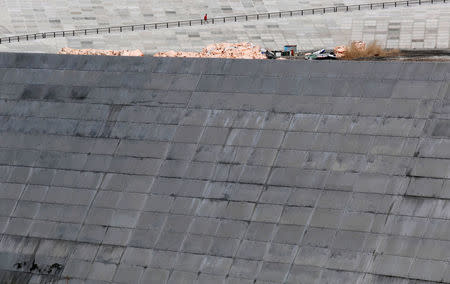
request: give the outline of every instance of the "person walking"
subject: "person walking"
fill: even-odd
[[[204,18],[204,22],[207,23],[208,23],[207,13],[206,15],[205,13]]]

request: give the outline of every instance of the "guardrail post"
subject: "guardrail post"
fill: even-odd
[[[37,35],[37,34],[34,34],[34,38],[36,41]]]
[[[177,25],[178,23],[178,27],[180,27],[180,21],[178,21]]]
[[[384,10],[385,6],[385,3],[383,2],[382,7]]]
[[[407,6],[409,6],[409,1],[406,1]]]
[[[192,24],[191,19],[189,22],[189,26],[193,25]]]
[[[301,14],[303,17],[304,12],[305,11],[301,10]]]
[[[166,26],[168,29],[169,27],[169,23],[167,21]]]
[[[349,7],[347,5],[346,7],[346,11],[349,11]]]
[[[234,19],[236,23],[237,20],[237,17],[235,15]]]
[[[395,0],[394,5],[394,7],[397,7],[397,2]]]
[[[109,26],[108,31],[109,34],[111,32],[111,28]],[[144,26],[144,31],[145,29],[145,24]]]
[[[270,19],[270,13],[268,13],[268,19]]]
[[[64,30],[62,35],[63,35],[64,38],[65,36],[65,32]]]
[[[56,32],[53,32],[54,38],[56,37]]]
[[[293,12],[291,10],[290,12],[290,16],[292,17],[293,16]]]
[[[27,34],[26,36],[26,40],[28,41],[29,40],[29,36]],[[1,43],[1,39],[0,41]]]
[[[312,14],[314,14],[315,10],[313,8],[312,10]]]
[[[2,41],[0,37],[0,45]]]
[[[212,24],[213,24],[215,23],[214,19],[215,21],[214,17],[212,20]]]
[[[72,35],[73,36],[75,36],[75,30],[73,30]]]
[[[20,37],[18,35],[17,37],[17,42],[21,41],[20,40]]]
[[[358,5],[358,10],[360,10],[361,9],[361,5]]]
[[[132,24],[131,29],[133,32],[134,30],[134,26]],[[98,30],[98,29],[97,28],[97,30]],[[97,31],[97,33],[98,33],[98,32]]]
[[[86,36],[87,34],[87,30],[85,28],[84,32]]]
[[[374,5],[370,4],[370,8],[372,11],[373,6]]]
[[[11,42],[11,38],[9,36],[8,38],[8,42],[10,43]]]
[[[257,16],[256,19],[259,20],[259,14],[255,15]]]
[[[157,24],[155,24],[154,28],[157,29]]]
[[[281,11],[279,14],[279,18],[281,18]]]
[[[325,8],[323,8],[323,12],[325,15]]]

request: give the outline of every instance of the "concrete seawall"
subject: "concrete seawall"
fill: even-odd
[[[248,41],[268,49],[280,49],[287,44],[295,44],[302,50],[333,48],[337,45],[347,44],[351,40],[376,41],[385,48],[418,49],[448,49],[450,45],[450,4],[436,1],[431,5],[419,0],[410,0],[412,4],[406,7],[404,3],[384,9],[367,10],[299,16],[267,19],[257,21],[253,20],[212,24],[166,29],[147,28],[144,32],[137,27],[132,33],[128,28],[121,32],[80,35],[83,31],[78,31],[76,37],[52,38],[51,33],[44,39],[26,41],[23,36],[19,42],[8,43],[5,37],[0,45],[0,52],[33,52],[56,53],[63,47],[109,49],[139,49],[148,54],[175,49],[179,51],[198,51],[209,44],[223,42],[237,42]],[[123,7],[123,1],[110,0],[107,9],[98,9],[98,3],[84,3],[80,8],[72,1],[69,9],[64,1],[48,0],[33,0],[34,5],[43,7],[30,10],[28,2],[18,3],[12,0],[6,0],[5,16],[0,18],[0,37],[46,32],[60,32],[66,30],[89,28],[98,28],[122,25],[155,23],[159,22],[202,19],[205,12],[211,17],[228,16],[336,6],[342,9],[342,5],[362,4],[381,2],[376,0],[364,1],[297,1],[287,0],[265,1],[236,1],[224,3],[210,0],[202,1],[172,0],[161,3],[161,1],[145,1],[145,7],[136,7],[135,0]]]
[[[430,62],[328,62],[208,59],[99,57],[0,53],[0,283],[336,283],[450,283],[450,64]]]

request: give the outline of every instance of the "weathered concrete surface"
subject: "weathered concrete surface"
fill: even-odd
[[[24,41],[0,45],[0,51],[9,52],[40,52],[57,53],[62,47],[109,49],[139,49],[148,54],[175,49],[179,51],[198,51],[208,44],[223,42],[236,42],[249,41],[268,49],[279,49],[288,44],[296,44],[301,50],[330,48],[347,43],[352,40],[377,41],[380,45],[389,48],[414,49],[412,48],[441,49],[450,48],[450,6],[448,2],[439,4],[391,8],[383,10],[364,11],[308,16],[222,24],[195,26],[184,28],[163,29],[83,36],[40,40]],[[110,1],[99,9],[97,2],[87,2],[78,7],[75,0],[68,10],[65,1],[55,0],[32,0],[38,8],[30,11],[28,1],[18,3],[14,0],[3,0],[8,9],[10,5],[16,8],[1,11],[0,16],[0,35],[5,36],[39,32],[56,31],[67,29],[89,28],[148,23],[190,19],[201,19],[204,12],[213,17],[295,9],[302,9],[349,4],[361,4],[381,1],[331,1],[327,0],[309,1],[278,0],[274,1],[213,1],[209,0],[201,1],[174,0],[166,1],[139,1],[140,7],[135,7],[137,1],[126,1],[127,5],[123,6],[123,1]],[[2,31],[2,25],[11,27]]]
[[[381,2],[377,0],[321,0],[317,1],[307,0],[272,0],[250,1],[244,0],[230,1],[222,0],[218,1],[210,0],[168,0],[163,2],[156,0],[128,0],[88,1],[76,0],[72,1],[66,0],[32,0],[28,1],[0,0],[1,7],[3,8],[0,12],[0,35],[10,35],[58,30],[125,25],[156,22],[175,21],[183,19],[202,19],[206,12],[211,17],[217,17],[241,14],[251,14],[285,10],[291,10],[344,5],[349,5]]]
[[[72,283],[445,283],[450,283],[450,65],[446,63],[262,61],[165,58],[125,58],[12,54],[0,53],[0,283],[26,283],[65,282]]]

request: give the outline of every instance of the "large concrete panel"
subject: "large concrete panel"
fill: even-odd
[[[449,63],[395,62],[326,62],[160,58],[121,58],[1,53],[0,61],[0,282],[15,283],[415,283],[449,283],[450,257],[450,178],[448,104]]]

